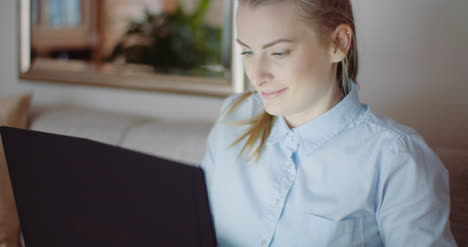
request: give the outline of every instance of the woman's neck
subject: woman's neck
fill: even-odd
[[[335,84],[336,86],[331,87],[330,90],[319,99],[318,99],[316,104],[308,109],[308,110],[292,114],[287,116],[283,116],[289,128],[295,128],[300,126],[316,118],[325,113],[331,109],[341,101],[344,97],[343,93],[342,93],[337,84]]]

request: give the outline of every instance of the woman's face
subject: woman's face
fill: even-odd
[[[297,8],[290,2],[268,4],[257,7],[252,7],[246,4],[240,4],[237,15],[238,43],[242,48],[243,60],[246,73],[251,83],[261,96],[266,111],[272,115],[283,115],[290,126],[295,127],[327,111],[337,102],[336,66],[333,66],[329,49],[324,47],[319,41],[318,36],[309,25],[299,19]]]

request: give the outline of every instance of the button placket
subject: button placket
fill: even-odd
[[[295,165],[291,157],[298,147],[298,143],[295,138],[291,138],[287,137],[281,145],[282,146],[285,157],[287,157],[287,163],[283,162],[286,160],[278,160],[273,162],[278,164],[274,166],[276,170],[272,184],[273,193],[271,194],[270,201],[265,209],[263,219],[264,225],[263,232],[258,240],[261,246],[268,246],[272,238],[278,222],[281,216],[286,198],[295,180]],[[289,137],[294,137],[293,133],[289,133]]]
[[[267,207],[264,212],[264,218],[265,226],[262,234],[260,240],[260,246],[267,246],[274,233],[275,227],[279,219],[281,212],[281,205],[282,199],[281,201],[282,192],[281,183],[282,179],[281,176],[282,172],[279,172],[278,175],[273,183],[273,191],[270,204]]]
[[[296,169],[296,164],[295,164],[291,161],[287,166],[286,173],[287,171],[288,176],[290,179],[291,180],[295,180],[296,173],[297,171],[296,172],[297,167]]]

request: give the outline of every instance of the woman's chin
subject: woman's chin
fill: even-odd
[[[264,101],[264,107],[266,112],[269,114],[274,116],[278,116],[283,115],[283,109],[282,111],[281,107],[271,105],[267,104]]]

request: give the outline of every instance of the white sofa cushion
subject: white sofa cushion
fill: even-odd
[[[213,123],[187,122],[172,122],[162,121],[156,122],[152,121],[134,126],[129,130],[121,145],[126,148],[132,149],[173,160],[195,165],[200,162],[204,154],[206,140]]]
[[[39,113],[36,113],[31,125],[31,129],[41,131],[58,134],[85,138],[113,145],[119,145],[128,130],[134,125],[147,119],[144,118],[114,113],[102,112],[71,106],[43,110]]]
[[[59,107],[36,109],[32,119],[31,129],[41,131],[65,135],[85,138],[138,151],[189,164],[198,164],[201,160],[204,154],[205,148],[205,142],[213,123],[191,122],[177,122],[166,120],[160,120],[153,118],[133,116],[132,115],[98,111],[74,106],[63,106]]]

